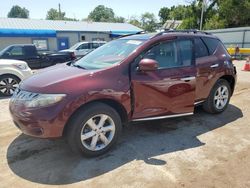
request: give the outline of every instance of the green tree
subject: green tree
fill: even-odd
[[[29,10],[28,10],[25,8],[23,7],[22,9],[20,6],[16,5],[12,7],[7,16],[9,18],[29,18]]]
[[[64,20],[65,16],[65,12],[58,13],[60,12],[56,9],[52,8],[47,12],[46,19],[51,20]]]
[[[161,23],[163,24],[169,19],[170,9],[168,7],[164,7],[162,8],[161,8],[158,15],[160,18]]]
[[[152,13],[147,12],[141,15],[141,26],[145,31],[152,32],[156,31],[157,27],[157,20],[154,14]]]
[[[218,3],[218,7],[219,17],[225,20],[226,24],[226,27],[234,27],[249,26],[250,22],[250,1],[248,0],[219,0]]]
[[[114,18],[114,22],[120,23],[124,23],[125,22],[125,18],[123,17],[118,16]]]
[[[47,12],[46,19],[49,20],[60,20],[73,21],[77,21],[77,19],[73,18],[71,18],[65,17],[66,13],[64,12],[60,12],[56,9],[52,8]]]
[[[225,28],[226,24],[226,20],[219,17],[219,14],[217,14],[213,15],[210,19],[209,18],[206,22],[204,26],[204,29],[207,30],[212,29],[216,29]]]
[[[99,22],[114,22],[115,20],[115,15],[113,9],[106,7],[103,5],[98,5],[93,11],[92,10],[88,16],[88,18],[92,20],[92,21]]]
[[[134,16],[130,17],[130,18],[128,22],[133,25],[138,27],[142,27],[141,26],[140,18],[135,17],[137,16]]]

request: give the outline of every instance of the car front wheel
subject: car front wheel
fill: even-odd
[[[209,96],[203,105],[204,110],[210,113],[220,113],[224,111],[227,107],[230,100],[231,94],[231,89],[229,84],[226,80],[222,79],[218,80],[212,89]]]
[[[0,76],[0,95],[5,96],[11,96],[14,92],[16,88],[17,88],[20,81],[20,79],[13,75],[2,75],[4,76]]]
[[[105,104],[101,103],[94,103],[87,106],[76,113],[73,117],[71,122],[69,123],[67,131],[67,140],[71,149],[75,152],[80,153],[86,156],[97,156],[102,154],[109,150],[113,146],[117,140],[121,132],[122,126],[121,120],[119,114],[111,107]]]

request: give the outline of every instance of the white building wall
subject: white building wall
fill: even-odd
[[[213,30],[209,30],[207,31],[215,35],[220,38],[227,48],[228,47],[234,46],[238,45],[239,47],[250,48],[250,27],[242,27],[238,28],[233,28],[223,29]]]

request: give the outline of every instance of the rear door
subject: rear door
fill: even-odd
[[[211,89],[213,86],[217,78],[217,73],[220,68],[221,64],[219,59],[218,58],[215,54],[215,52],[219,43],[218,39],[208,38],[209,37],[203,38],[198,37],[194,39],[195,43],[195,53],[197,72],[197,82],[196,99],[196,103],[201,102],[205,100],[209,94]]]
[[[193,114],[194,106],[196,83],[196,71],[194,59],[193,40],[186,38],[173,40],[163,42],[153,46],[143,54],[134,62],[136,66],[142,58],[152,59],[156,60],[159,64],[158,70],[149,72],[141,72],[132,65],[131,78],[134,104],[133,119],[142,120],[146,117],[150,119]]]

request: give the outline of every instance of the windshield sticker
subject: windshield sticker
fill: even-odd
[[[127,41],[127,44],[130,44],[139,45],[143,42],[141,41],[134,40],[131,40]]]

